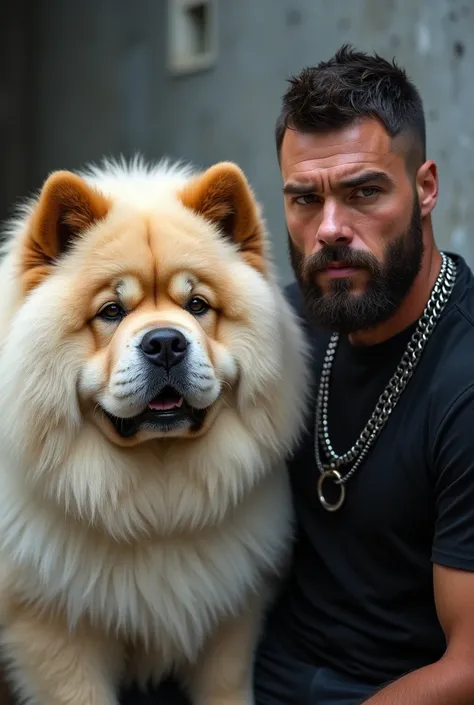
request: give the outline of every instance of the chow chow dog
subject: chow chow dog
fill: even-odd
[[[261,623],[279,575],[284,570],[292,537],[292,513],[285,462],[304,424],[307,375],[305,340],[298,321],[278,285],[261,210],[246,177],[237,164],[222,162],[202,171],[163,161],[150,165],[137,158],[130,162],[108,161],[80,172],[55,171],[9,225],[0,270],[0,601],[1,638],[10,680],[21,699],[33,705],[116,705],[119,686],[133,681],[145,687],[172,672],[181,680],[194,705],[250,705],[252,701],[252,663]]]

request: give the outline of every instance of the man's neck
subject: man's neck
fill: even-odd
[[[383,342],[394,336],[405,329],[420,317],[424,310],[441,267],[441,255],[437,247],[433,246],[430,251],[425,252],[421,269],[410,291],[394,315],[385,322],[372,329],[359,331],[349,335],[349,339],[352,344],[358,346],[369,346]]]

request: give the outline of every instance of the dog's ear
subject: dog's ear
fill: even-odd
[[[218,227],[224,237],[229,238],[240,250],[243,258],[252,266],[265,274],[265,233],[257,202],[245,176],[238,166],[230,162],[222,162],[213,166],[189,182],[181,192],[180,197],[184,205],[213,223]]]
[[[70,247],[77,238],[93,224],[106,216],[110,206],[108,199],[93,189],[79,176],[67,171],[59,171],[54,173],[45,181],[37,203],[31,217],[22,252],[22,261],[24,288],[28,291],[42,281],[50,272],[55,263]]]

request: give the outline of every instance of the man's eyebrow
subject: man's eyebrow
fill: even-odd
[[[391,178],[386,172],[377,170],[372,170],[364,172],[353,177],[349,177],[340,181],[337,187],[344,188],[356,188],[374,181],[383,182],[389,185],[393,185],[393,181]],[[300,184],[293,182],[288,182],[283,189],[283,194],[302,195],[309,195],[317,192],[317,190],[313,184]]]
[[[290,182],[284,185],[283,192],[285,194],[302,195],[306,195],[314,193],[316,189],[315,189],[314,185],[308,184],[301,184]]]
[[[393,180],[391,178],[386,172],[377,170],[372,170],[361,173],[355,176],[344,179],[339,182],[339,186],[343,188],[353,188],[362,186],[369,182],[377,181],[380,182],[384,182],[387,184],[393,184]]]

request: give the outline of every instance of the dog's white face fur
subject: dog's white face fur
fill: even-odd
[[[20,594],[32,605],[63,605],[73,623],[79,623],[85,613],[93,620],[138,634],[157,632],[192,655],[214,616],[241,603],[263,566],[272,570],[278,565],[290,530],[290,512],[285,480],[276,468],[293,446],[301,428],[307,383],[302,332],[276,283],[263,224],[254,196],[242,172],[234,164],[222,163],[200,173],[164,164],[149,169],[138,162],[130,166],[109,164],[81,175],[55,172],[12,227],[0,271],[0,552],[12,569],[6,580],[11,595]],[[213,581],[195,555],[205,555],[217,572]],[[219,539],[192,532],[219,526]],[[176,532],[187,539],[167,544]],[[140,555],[142,540],[148,554]]]

